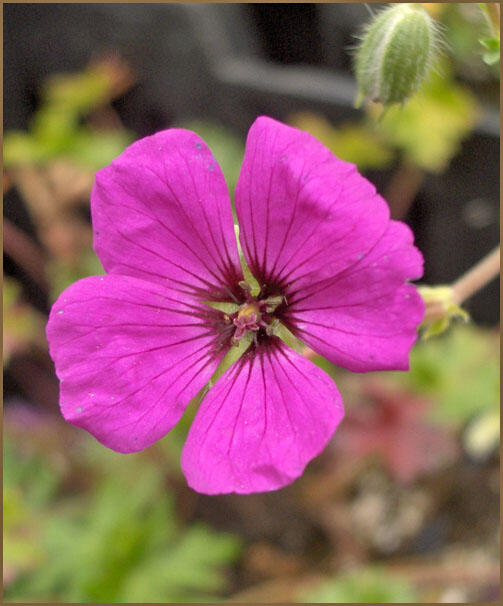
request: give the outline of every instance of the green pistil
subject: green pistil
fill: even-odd
[[[240,260],[242,270],[244,278],[245,278],[244,282],[240,282],[240,286],[245,290],[248,290],[253,297],[257,297],[260,292],[261,288],[259,284],[251,272],[248,266],[244,257],[239,238],[239,225],[234,225],[235,232]]]

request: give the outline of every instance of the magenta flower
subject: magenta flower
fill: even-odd
[[[251,343],[245,353],[220,376],[203,400],[190,429],[182,456],[182,467],[191,488],[204,493],[248,493],[277,489],[293,481],[326,445],[343,416],[342,400],[334,383],[321,369],[285,345],[276,334],[278,322],[331,362],[357,372],[408,368],[408,355],[424,312],[422,300],[408,280],[422,276],[422,259],[407,225],[390,220],[387,204],[353,166],[338,159],[310,135],[262,116],[251,126],[235,198],[243,255],[261,290],[256,297],[245,284],[236,241],[228,191],[221,170],[203,141],[194,133],[179,129],[163,131],[134,143],[108,167],[98,172],[91,201],[95,249],[108,275],[83,279],[63,292],[52,308],[47,331],[51,351],[61,383],[60,404],[65,420],[88,431],[107,447],[125,453],[141,450],[163,437],[178,422],[190,400],[207,384],[227,352],[245,337]],[[214,308],[219,302],[235,303],[234,313]]]

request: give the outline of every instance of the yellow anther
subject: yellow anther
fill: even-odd
[[[243,306],[238,313],[238,319],[246,319],[251,318],[252,314],[255,314],[255,322],[260,322],[261,316],[258,305],[254,303],[248,303]]]

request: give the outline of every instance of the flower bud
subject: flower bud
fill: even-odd
[[[470,319],[468,313],[459,306],[455,299],[454,291],[451,286],[431,286],[423,285],[418,287],[418,291],[422,298],[425,304],[425,315],[420,328],[423,340],[443,333],[449,326],[452,319],[457,318],[466,322]]]
[[[356,105],[360,105],[363,99],[380,102],[385,106],[395,103],[402,103],[418,90],[429,71],[437,44],[438,38],[435,22],[421,5],[408,3],[395,5],[382,11],[367,27],[364,33],[355,58],[355,71],[359,89]]]

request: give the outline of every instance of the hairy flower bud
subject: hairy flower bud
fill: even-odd
[[[418,90],[428,73],[437,44],[438,35],[435,23],[421,5],[407,3],[395,5],[382,11],[366,28],[356,54],[355,63],[356,77],[359,88],[357,102],[358,107],[364,98],[380,102],[385,106],[406,101],[412,94]]]
[[[457,318],[466,322],[470,319],[467,312],[459,306],[455,299],[453,287],[444,285],[430,286],[424,285],[418,287],[418,291],[422,298],[425,304],[425,313],[422,324],[420,326],[423,339],[427,339],[442,333],[449,327],[452,319]]]

